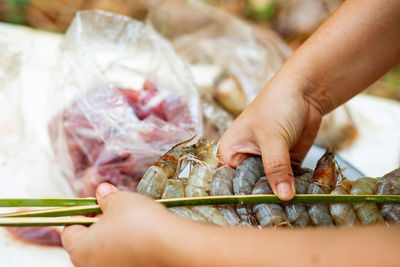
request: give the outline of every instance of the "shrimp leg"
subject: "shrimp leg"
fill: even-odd
[[[183,146],[194,138],[192,138],[175,146],[163,156],[147,170],[138,185],[136,189],[137,192],[154,198],[159,199],[163,192],[166,185],[168,179],[172,177],[175,173],[178,165],[178,161],[180,157],[186,153],[190,153],[194,151],[196,147],[195,145],[189,146],[187,147]]]
[[[218,160],[213,151],[213,147],[208,142],[205,138],[201,138],[197,143],[197,147],[194,153],[197,159],[189,175],[188,183],[185,189],[185,195],[189,197],[193,197],[208,196],[211,189],[211,185],[212,175],[214,171],[218,164]],[[209,222],[215,224],[223,226],[227,226],[229,225],[224,216],[218,209],[212,206],[194,206],[192,210],[203,217]]]

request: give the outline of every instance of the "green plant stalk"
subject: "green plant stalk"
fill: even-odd
[[[50,198],[46,199],[32,198],[12,198],[8,199],[0,199],[0,207],[70,207],[75,206],[94,205],[98,204],[96,198]]]
[[[355,203],[359,202],[376,203],[400,203],[400,195],[338,195],[322,194],[320,195],[298,194],[290,201],[282,201],[274,195],[256,195],[216,196],[204,197],[182,198],[160,199],[155,201],[169,207],[189,206],[210,205],[219,205],[223,204],[228,205],[248,204],[271,203],[283,203],[287,204],[296,203]],[[100,207],[97,205],[89,205],[85,206],[80,206],[42,210],[23,212],[19,212],[0,215],[0,217],[48,217],[67,216],[82,215],[97,214],[101,213]],[[65,199],[60,200],[59,206],[65,206],[64,204]],[[53,205],[58,203],[52,203]]]
[[[237,205],[248,204],[271,203],[283,204],[302,203],[357,203],[361,202],[374,203],[400,203],[400,195],[341,195],[319,194],[297,194],[291,201],[283,201],[274,195],[246,195],[224,196],[218,196],[202,197],[167,199],[157,200],[158,202],[163,204],[168,207],[188,206],[209,205],[217,205],[226,204]]]
[[[341,195],[319,194],[297,194],[291,201],[283,201],[274,195],[268,194],[270,195],[241,195],[219,196],[196,197],[161,199],[155,201],[163,204],[168,207],[204,205],[236,204],[279,203],[285,203],[289,204],[294,203],[340,203],[359,202],[382,203],[400,203],[400,195]],[[0,207],[68,207],[92,205],[97,205],[97,200],[94,198],[71,198],[67,199],[0,199]]]
[[[78,224],[81,225],[90,225],[98,220],[98,218],[0,218],[0,226],[16,227],[37,226],[66,226]]]
[[[100,214],[102,209],[97,205],[90,205],[86,206],[79,206],[63,208],[47,209],[38,210],[30,211],[22,211],[12,213],[4,214],[0,214],[0,218],[9,218],[14,217],[12,218],[21,217],[55,217],[66,216],[85,215],[89,215]]]

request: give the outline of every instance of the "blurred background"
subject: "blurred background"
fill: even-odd
[[[343,0],[202,0],[207,3],[222,9],[243,19],[261,28],[270,28],[277,32],[287,43],[294,50],[310,36],[323,21],[341,4]],[[72,20],[78,10],[100,9],[129,16],[138,19],[144,19],[149,9],[163,0],[150,0],[146,1],[140,0],[69,0],[0,0],[0,21],[9,23],[25,25],[53,32],[64,32]],[[365,93],[400,101],[400,67],[397,67],[369,88]]]

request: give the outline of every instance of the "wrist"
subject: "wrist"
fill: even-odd
[[[280,88],[285,88],[289,90],[293,91],[304,99],[306,103],[310,105],[320,113],[321,117],[337,107],[327,87],[309,78],[305,75],[293,69],[288,66],[284,66],[275,76],[270,83],[272,87],[276,85]]]
[[[158,251],[154,253],[155,255],[159,255],[157,265],[160,266],[190,266],[190,263],[193,262],[195,253],[192,253],[191,249],[198,244],[195,243],[197,232],[195,228],[196,224],[185,219],[181,218],[176,215],[171,214],[163,220],[161,225],[163,229],[160,229],[159,234],[160,235],[158,240],[159,246],[157,245]]]
[[[169,257],[166,260],[167,266],[206,266],[211,264],[215,259],[216,255],[214,254],[212,237],[215,230],[219,231],[224,230],[213,226],[207,225],[202,223],[189,221],[181,218],[176,218],[178,219],[175,225],[169,229],[170,240],[167,249]]]

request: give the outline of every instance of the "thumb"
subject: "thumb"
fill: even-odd
[[[259,142],[261,151],[264,168],[265,173],[267,177],[272,190],[281,200],[289,200],[293,198],[295,194],[295,183],[292,169],[291,169],[289,149],[282,137],[276,136],[265,136],[263,142]]]
[[[101,183],[97,188],[96,192],[96,196],[98,203],[100,207],[103,212],[106,210],[106,199],[111,195],[114,193],[119,191],[114,185],[107,183]]]

